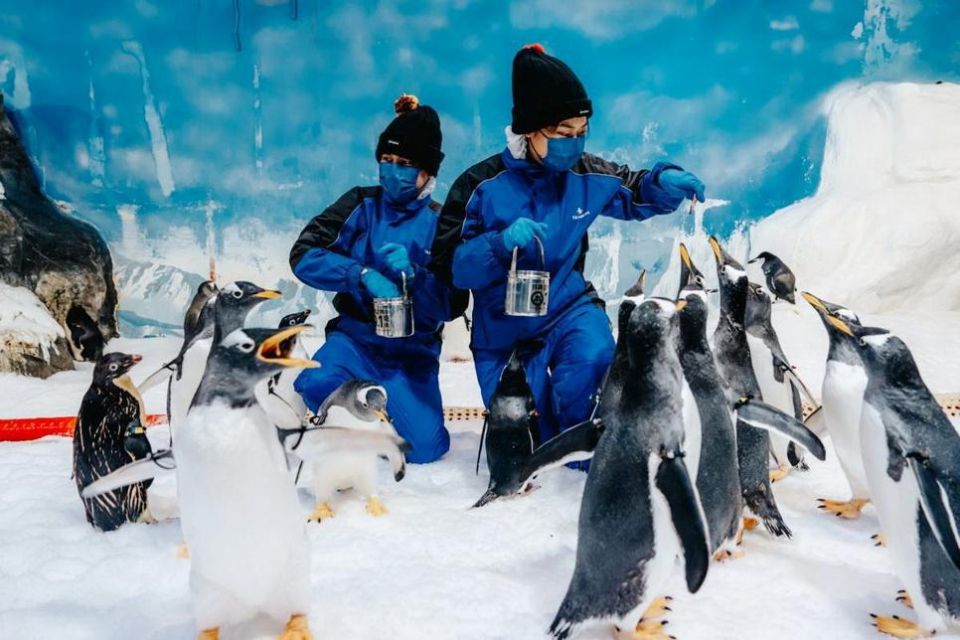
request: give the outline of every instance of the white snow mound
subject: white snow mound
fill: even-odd
[[[751,256],[767,250],[781,257],[797,275],[798,287],[864,312],[880,313],[899,310],[960,310],[960,279],[954,276],[960,269],[960,216],[955,212],[960,200],[960,84],[875,83],[864,85],[843,85],[831,92],[823,103],[828,125],[820,185],[815,195],[780,210],[748,230]]]
[[[38,299],[34,293],[23,287],[16,287],[0,282],[0,346],[4,352],[20,350],[26,345],[33,345],[40,349],[44,358],[48,358],[49,350],[59,338],[64,337],[63,329],[53,318],[44,304]]]

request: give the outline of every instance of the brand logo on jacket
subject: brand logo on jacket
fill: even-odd
[[[592,214],[589,210],[585,210],[580,207],[578,207],[576,211],[572,216],[572,220],[579,220],[588,216]]]

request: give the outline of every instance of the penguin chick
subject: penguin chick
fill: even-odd
[[[794,274],[780,258],[771,253],[765,251],[748,261],[748,265],[762,260],[761,268],[765,276],[766,285],[770,291],[778,299],[783,299],[795,305],[795,297],[796,279]]]
[[[73,440],[73,472],[78,492],[82,492],[86,486],[131,462],[149,455],[150,445],[142,431],[146,423],[142,400],[127,372],[141,360],[141,356],[121,353],[108,353],[95,365],[92,383],[82,400]],[[88,523],[107,532],[113,530],[125,523],[150,520],[146,493],[151,481],[147,481],[123,487],[91,498],[82,497]],[[131,440],[131,429],[135,434]]]

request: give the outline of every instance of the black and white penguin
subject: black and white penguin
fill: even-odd
[[[98,479],[113,472],[134,460],[150,455],[150,445],[143,430],[146,424],[143,402],[128,374],[129,370],[141,360],[141,356],[121,353],[108,353],[95,365],[92,384],[84,396],[77,419],[73,442],[73,475],[79,492]],[[127,486],[90,498],[82,498],[88,522],[97,528],[107,531],[113,530],[125,523],[152,520],[148,509],[147,492],[150,481]]]
[[[97,362],[103,355],[105,341],[101,332],[95,321],[89,315],[86,310],[79,306],[74,306],[69,309],[65,319],[67,331],[68,344],[75,359],[84,361]]]
[[[301,428],[279,430],[285,449],[304,460],[312,463],[312,484],[316,505],[308,520],[320,522],[335,515],[330,503],[339,491],[352,489],[366,499],[365,511],[374,517],[388,513],[377,492],[377,464],[381,457],[390,462],[395,480],[399,482],[405,475],[405,457],[406,443],[395,430],[386,411],[388,392],[378,383],[366,380],[349,380],[336,389],[322,404],[315,415]]]
[[[807,292],[800,292],[805,300],[816,310],[822,321],[829,337],[829,345],[821,394],[822,404],[817,416],[830,436],[839,461],[851,490],[851,498],[847,501],[820,499],[820,509],[840,517],[850,519],[858,518],[864,505],[869,501],[869,492],[860,445],[860,422],[864,394],[867,384],[867,375],[855,346],[846,334],[835,325],[831,318],[842,320],[848,326],[861,326],[858,315],[843,306],[825,301]]]
[[[617,337],[623,357],[615,362],[601,394],[600,413],[606,426],[598,444],[584,490],[579,519],[576,566],[569,588],[549,631],[555,638],[566,638],[590,626],[613,625],[644,631],[662,628],[663,621],[641,618],[665,586],[681,554],[684,559],[686,582],[691,593],[698,590],[706,576],[710,555],[707,525],[692,481],[685,466],[682,447],[683,431],[680,396],[682,372],[677,353],[678,322],[674,302],[655,298],[641,303],[631,313],[626,330]]]
[[[217,638],[220,626],[235,625],[264,616],[285,627],[280,638],[303,640],[311,638],[306,617],[310,607],[310,572],[309,551],[300,504],[286,464],[286,456],[274,426],[257,401],[254,388],[284,367],[304,368],[317,366],[315,362],[290,357],[284,345],[287,339],[305,330],[302,326],[285,329],[237,329],[221,338],[211,349],[206,369],[176,443],[177,476],[182,528],[190,553],[190,584],[197,625],[204,639]]]
[[[267,384],[257,387],[258,401],[279,428],[294,429],[300,428],[307,416],[308,410],[303,398],[294,388],[294,383],[299,374],[297,369],[284,369],[268,379]],[[281,329],[305,324],[311,314],[309,308],[286,315],[277,324]],[[290,347],[292,355],[299,358],[308,359],[309,355],[296,337],[292,337],[289,344],[283,347]]]
[[[751,264],[762,260],[761,268],[764,274],[767,286],[777,299],[783,299],[795,305],[796,278],[794,274],[780,258],[771,253],[763,251],[747,263]]]
[[[848,340],[860,355],[868,379],[861,412],[860,437],[863,462],[872,502],[877,510],[895,571],[904,584],[919,618],[919,624],[896,616],[872,616],[876,627],[882,632],[902,638],[923,637],[945,629],[960,630],[960,537],[957,526],[960,514],[960,437],[923,380],[911,353],[903,341],[883,330],[848,323],[831,315],[829,320]]]

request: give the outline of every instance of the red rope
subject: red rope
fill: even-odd
[[[39,417],[29,418],[0,419],[0,441],[23,441],[32,440],[52,435],[65,436],[72,436],[75,428],[76,417]],[[166,423],[166,416],[162,414],[152,414],[147,416],[147,426],[154,426]]]

